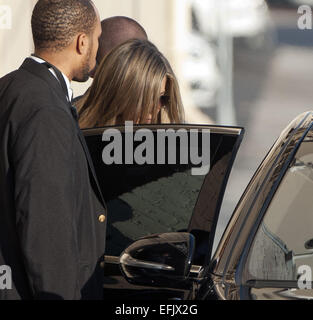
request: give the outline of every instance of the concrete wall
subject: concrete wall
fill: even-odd
[[[35,1],[31,0],[0,0],[0,77],[13,70],[19,67],[19,66],[23,61],[25,57],[29,56],[33,49],[30,21],[31,14]]]

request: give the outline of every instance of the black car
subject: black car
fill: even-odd
[[[308,112],[299,116],[284,130],[259,167],[238,203],[215,253],[211,251],[225,189],[236,155],[244,134],[243,128],[201,125],[151,125],[134,127],[134,133],[152,132],[154,147],[144,150],[138,139],[131,142],[135,154],[140,147],[144,157],[151,159],[170,159],[171,149],[161,150],[158,145],[158,133],[168,130],[176,135],[176,160],[183,157],[184,146],[188,152],[196,145],[190,141],[193,134],[198,133],[197,147],[200,155],[205,144],[202,132],[210,133],[210,169],[206,175],[193,175],[194,164],[190,151],[188,161],[167,161],[163,163],[149,161],[138,163],[125,161],[130,142],[125,127],[91,129],[84,132],[96,169],[100,184],[108,206],[108,235],[104,269],[105,275],[104,291],[106,299],[156,300],[253,299],[309,299],[313,297],[311,273],[313,262],[313,112]],[[121,136],[119,142],[120,150],[111,149],[112,160],[119,153],[116,159],[124,160],[104,165],[104,151],[112,141],[112,132]],[[179,131],[186,133],[184,144],[180,143]]]

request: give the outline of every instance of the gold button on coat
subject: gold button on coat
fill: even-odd
[[[105,215],[100,215],[98,218],[98,219],[100,223],[104,223],[106,219]]]

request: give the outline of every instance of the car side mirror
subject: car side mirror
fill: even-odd
[[[188,233],[180,233],[167,233],[148,236],[140,239],[128,247],[120,256],[120,267],[124,276],[128,282],[133,284],[146,285],[161,287],[174,287],[187,280],[192,264],[192,260],[195,248],[195,240],[194,236]]]

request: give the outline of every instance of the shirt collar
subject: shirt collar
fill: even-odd
[[[63,76],[67,87],[68,93],[68,97],[72,98],[73,96],[73,91],[70,86],[70,82],[67,76],[62,72],[61,72]],[[47,62],[38,57],[34,56],[31,56],[29,57],[39,63],[44,63]],[[57,77],[53,69],[51,68],[49,68],[49,70],[54,76],[57,80]]]

